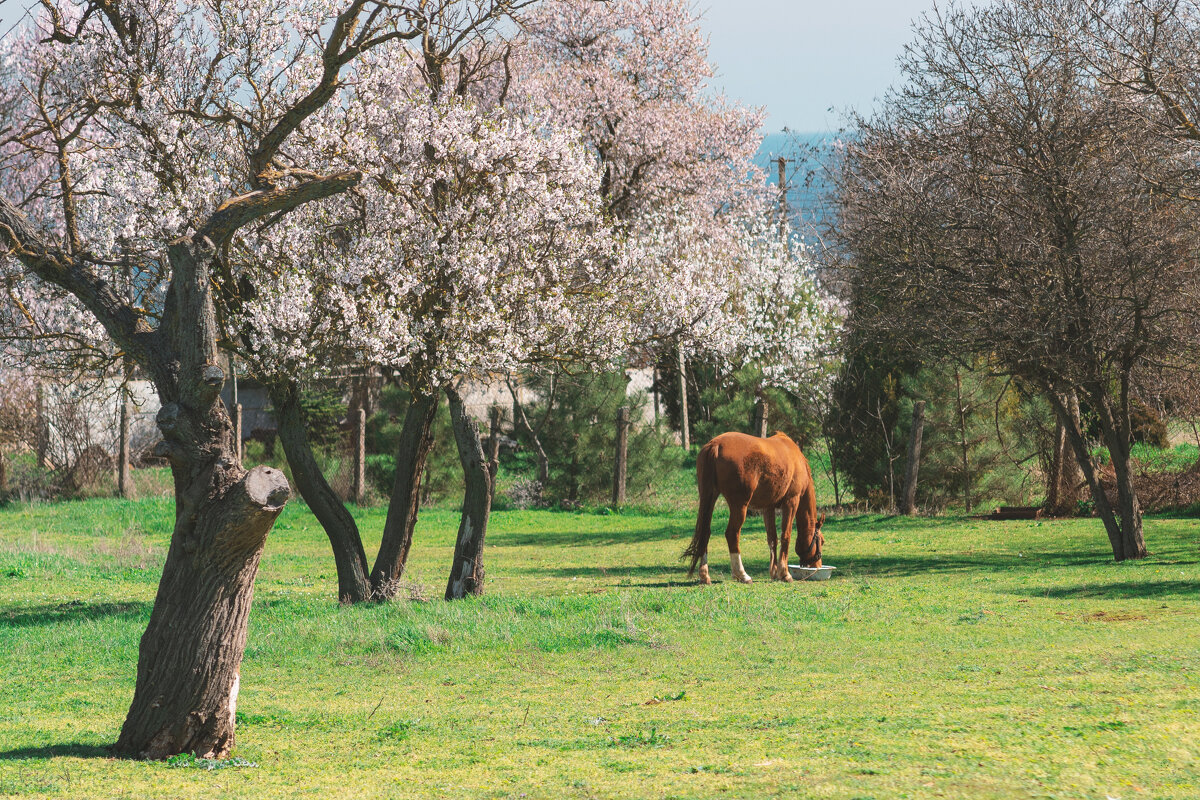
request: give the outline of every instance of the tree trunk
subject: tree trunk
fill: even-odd
[[[908,444],[904,487],[900,512],[905,515],[913,515],[916,510],[916,498],[923,433],[925,401],[915,401],[913,407],[913,411]]]
[[[490,424],[487,453],[488,459],[487,464],[492,495],[494,496],[496,479],[498,473],[500,442],[500,430],[502,418],[502,412],[498,405],[493,404],[490,411]]]
[[[1116,561],[1145,557],[1146,553],[1142,531],[1140,510],[1131,482],[1122,487],[1122,480],[1118,472],[1118,504],[1129,503],[1129,507],[1122,510],[1120,520],[1108,499],[1098,475],[1077,417],[1073,416],[1068,406],[1058,394],[1052,392],[1050,396],[1059,420],[1063,425],[1079,466],[1082,470],[1091,491],[1097,512],[1104,524]],[[1110,451],[1115,469],[1119,458],[1123,462],[1126,481],[1129,477],[1129,447],[1126,443],[1123,454]],[[1093,394],[1089,399],[1100,408],[1107,404],[1107,398]],[[1107,427],[1102,413],[1101,425],[1102,431]],[[1105,439],[1109,440],[1109,434],[1105,431]]]
[[[269,386],[272,404],[275,408],[278,434],[299,492],[324,529],[332,547],[338,578],[338,599],[345,604],[368,601],[372,596],[367,561],[360,534],[353,516],[325,478],[308,439],[300,403],[300,388],[296,381]]]
[[[446,393],[448,398],[452,425],[465,480],[464,502],[453,562],[445,594],[447,600],[460,599],[470,595],[483,595],[485,577],[483,561],[484,547],[492,497],[490,477],[476,424],[466,411],[461,398],[455,389],[447,386]]]
[[[753,431],[754,435],[760,438],[766,438],[768,434],[768,407],[765,398],[760,395],[756,400],[754,408]]]
[[[132,403],[131,395],[128,385],[129,371],[127,367],[125,380],[120,389],[121,406],[120,412],[118,454],[117,461],[117,472],[118,494],[121,498],[132,499],[134,495],[130,465],[131,455],[130,450]]]
[[[2,449],[0,451],[0,504],[7,500],[9,491],[8,487],[7,464],[7,459]]]
[[[354,423],[353,436],[353,482],[352,489],[354,502],[358,505],[363,505],[366,499],[365,472],[365,438],[366,412],[364,408],[360,407],[353,410]]]
[[[268,533],[291,493],[282,472],[262,466],[247,473],[236,459],[232,425],[218,394],[225,378],[217,355],[217,327],[208,270],[213,254],[210,247],[181,238],[167,248],[174,275],[163,307],[163,322],[158,331],[138,331],[146,362],[163,403],[156,419],[164,438],[156,450],[170,462],[175,483],[176,521],[149,626],[141,639],[135,693],[114,752],[125,756],[159,759],[186,751],[204,757],[225,757],[233,745],[237,691],[256,573]]]
[[[690,450],[690,434],[686,369],[686,363],[682,347],[677,349],[677,364],[679,389],[681,446],[685,450]]]
[[[427,395],[415,393],[407,411],[396,456],[396,474],[379,552],[371,576],[371,585],[376,599],[391,599],[399,590],[399,580],[403,573],[412,541],[420,503],[421,479],[432,440],[432,424],[437,411],[438,398],[436,392]]]
[[[970,513],[973,507],[971,487],[972,481],[970,472],[966,417],[966,409],[963,402],[961,384],[961,373],[956,365],[955,370],[957,413],[959,424],[961,457],[963,473],[963,488],[966,513]]]
[[[1047,483],[1046,513],[1051,516],[1071,516],[1075,514],[1080,498],[1080,488],[1084,480],[1067,435],[1066,428],[1056,416],[1056,421],[1050,470]],[[1078,401],[1076,396],[1072,391],[1065,399],[1065,407],[1077,428],[1080,424]]]
[[[618,411],[612,503],[616,508],[625,504],[626,496],[627,459],[629,420],[629,406],[621,406]]]

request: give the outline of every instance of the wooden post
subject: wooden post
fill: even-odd
[[[912,420],[909,435],[904,490],[900,512],[905,515],[913,515],[916,509],[915,498],[918,480],[919,464],[923,432],[925,401],[920,401],[914,402]]]
[[[491,493],[494,497],[496,478],[498,471],[500,443],[500,430],[502,419],[502,410],[498,404],[492,404],[490,411],[490,427],[487,452],[489,458],[487,466],[490,478]]]
[[[130,462],[131,458],[130,449],[132,406],[131,394],[128,384],[128,371],[126,371],[127,381],[120,387],[120,423],[117,465],[118,494],[121,498],[132,499],[134,495]]]
[[[360,406],[355,411],[354,434],[354,442],[353,446],[354,454],[353,490],[354,502],[359,505],[364,504],[366,499],[365,488],[365,436],[366,412],[364,408]]]
[[[244,455],[243,448],[243,407],[240,403],[236,403],[234,407],[234,418],[233,422],[235,442],[235,451],[238,462],[242,461]]]
[[[618,411],[615,461],[612,500],[614,506],[622,506],[626,500],[627,455],[630,412],[628,406],[621,406]]]
[[[755,403],[753,431],[755,435],[761,438],[766,438],[768,434],[768,410],[765,398],[760,395]]]
[[[231,399],[234,413],[235,453],[240,464],[244,456],[243,441],[242,414],[242,407],[239,402],[236,363],[234,356],[229,355],[229,365],[232,384],[231,389]]]
[[[679,385],[680,421],[681,444],[684,450],[690,450],[690,438],[686,370],[686,364],[682,347],[677,350],[677,365]]]

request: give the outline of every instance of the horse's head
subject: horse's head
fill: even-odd
[[[805,556],[805,566],[812,567],[820,567],[822,564],[822,556],[824,541],[822,527],[825,520],[825,515],[821,514],[815,518],[812,535],[807,548],[807,552]]]

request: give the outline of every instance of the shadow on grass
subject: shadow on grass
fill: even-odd
[[[0,611],[0,628],[20,628],[48,626],[80,620],[91,620],[115,617],[138,617],[149,613],[152,604],[145,602],[103,603],[90,603],[77,600],[62,604],[29,607],[8,611]]]
[[[693,532],[691,527],[673,526],[627,530],[558,530],[529,532],[507,531],[489,532],[489,543],[501,546],[593,547],[640,542],[664,541],[674,539],[689,540]]]
[[[954,572],[993,572],[1014,570],[1031,571],[1047,568],[1095,566],[1112,561],[1099,554],[1059,553],[1013,554],[973,553],[969,554],[937,553],[889,556],[839,556],[827,547],[825,561],[844,574],[869,575],[912,575]]]
[[[542,567],[535,566],[521,567],[506,567],[506,573],[519,574],[531,577],[573,577],[599,579],[642,578],[656,578],[665,576],[679,569],[671,565],[649,565],[586,566]]]
[[[60,757],[95,758],[114,758],[108,747],[75,742],[35,747],[26,747],[0,751],[0,761],[10,760],[45,759]]]
[[[1084,598],[1133,599],[1154,598],[1178,595],[1184,595],[1194,598],[1200,597],[1200,583],[1188,581],[1149,581],[1141,582],[1130,581],[1110,584],[1082,585],[1070,587],[1059,587],[1036,590],[1019,591],[1013,593],[1031,596],[1063,599]]]

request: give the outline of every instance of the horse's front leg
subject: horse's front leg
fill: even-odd
[[[777,553],[778,538],[775,520],[775,509],[772,507],[763,509],[763,517],[767,535],[767,539],[770,555],[770,565],[769,574],[772,579],[778,579],[779,560]],[[782,555],[785,560],[788,552],[784,550]]]
[[[787,500],[782,508],[781,535],[781,572],[780,579],[786,582],[790,582],[794,580],[788,568],[787,563],[792,527],[797,512],[798,504],[796,500]]]
[[[752,580],[743,567],[740,551],[740,533],[747,515],[747,504],[738,504],[730,503],[729,519],[725,535],[730,554],[731,570],[732,578],[736,581],[749,584]]]

